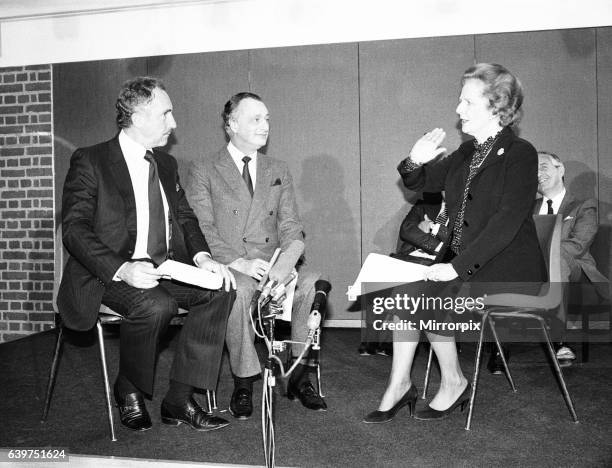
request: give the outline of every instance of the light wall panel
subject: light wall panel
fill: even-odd
[[[343,44],[258,50],[251,52],[251,91],[260,95],[267,105],[271,115],[271,127],[267,154],[287,161],[294,179],[301,217],[305,225],[306,243],[306,259],[308,266],[328,275],[333,286],[327,319],[355,318],[355,314],[346,311],[348,304],[345,293],[350,282],[360,268],[360,246],[359,189],[360,185],[358,105],[357,44]]]
[[[599,163],[598,167],[599,181],[600,223],[612,225],[612,106],[612,27],[597,29],[597,82],[598,104],[598,143]]]
[[[459,37],[416,39],[360,43],[359,60],[362,209],[362,258],[371,252],[387,254],[395,251],[400,223],[418,196],[404,189],[396,167],[403,158],[407,157],[414,142],[426,132],[436,127],[443,127],[448,135],[443,143],[450,152],[458,147],[462,137],[457,126],[458,122],[455,111],[460,90],[460,79],[464,70],[473,64],[473,38],[469,36]]]
[[[600,229],[593,249],[597,255],[598,265],[602,271],[609,279],[612,272],[612,130],[612,27],[597,29],[597,83],[598,105],[598,178],[599,200],[599,215]]]
[[[528,140],[537,148],[554,152],[564,161],[566,168],[566,184],[574,195],[580,198],[595,197],[597,193],[597,116],[595,33],[594,29],[495,34],[476,37],[476,57],[478,61],[502,63],[521,80],[525,92],[524,117],[519,126],[521,136]]]
[[[185,178],[191,162],[202,154],[213,154],[226,143],[221,115],[224,105],[231,95],[248,88],[248,52],[244,51],[220,52],[202,54],[190,54],[148,58],[147,63],[148,74],[162,78],[172,100],[177,127],[170,142],[169,150],[178,160],[181,179],[185,183]]]

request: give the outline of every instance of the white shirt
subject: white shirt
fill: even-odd
[[[250,154],[244,154],[230,141],[227,146],[228,151],[239,171],[241,175],[242,174],[244,163],[241,159],[245,156],[249,156],[251,159],[248,164],[249,172],[253,185],[253,189],[255,189],[257,176],[256,172],[257,160],[257,150]]]
[[[549,199],[552,200],[552,208],[554,214],[558,214],[559,209],[563,199],[566,193],[566,189],[564,188],[559,194]],[[543,195],[542,199],[542,203],[538,214],[548,214],[548,206],[547,201],[549,198]]]
[[[132,258],[150,258],[147,251],[149,220],[148,181],[150,163],[144,158],[146,153],[147,149],[131,138],[122,130],[119,134],[119,143],[125,159],[129,171],[134,193],[136,207],[137,229],[136,241],[134,251]],[[166,242],[168,242],[169,234],[168,211],[168,204],[164,190],[160,182],[166,228]]]

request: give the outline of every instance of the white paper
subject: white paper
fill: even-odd
[[[355,301],[358,296],[362,294],[362,283],[394,283],[395,285],[424,280],[428,267],[424,265],[404,261],[385,255],[370,253],[366,259],[353,285],[348,286],[347,296],[349,301]]]
[[[172,260],[165,260],[156,270],[157,272],[172,279],[185,283],[198,286],[207,289],[216,290],[222,287],[223,277],[220,273],[214,273],[186,264]]]

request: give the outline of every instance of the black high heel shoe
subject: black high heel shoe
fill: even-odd
[[[465,408],[465,407],[469,402],[471,389],[471,385],[472,384],[468,383],[465,389],[450,407],[445,410],[440,411],[432,408],[428,405],[426,409],[416,412],[415,419],[424,420],[429,420],[442,419],[450,415],[459,405],[462,412]]]
[[[412,416],[414,412],[418,395],[417,389],[413,383],[408,390],[393,407],[386,411],[381,411],[377,410],[370,413],[363,419],[363,423],[385,423],[391,421],[402,407],[409,405],[410,416]]]

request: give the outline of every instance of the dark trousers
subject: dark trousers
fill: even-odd
[[[202,389],[214,389],[217,383],[226,331],[227,321],[235,296],[235,292],[211,291],[179,284],[163,279],[157,287],[149,289],[140,289],[132,287],[122,281],[111,283],[106,289],[101,302],[125,317],[120,327],[120,373],[127,378],[144,393],[152,395],[160,337],[166,330],[172,317],[177,314],[179,306],[189,310],[180,334],[169,378]]]

